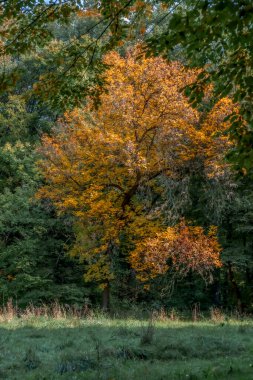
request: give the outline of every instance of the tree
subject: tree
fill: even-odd
[[[44,136],[42,142],[40,167],[48,183],[40,189],[39,196],[51,199],[60,211],[73,213],[78,221],[76,244],[72,252],[81,256],[88,266],[85,276],[88,281],[96,281],[108,292],[109,283],[115,278],[114,266],[116,257],[121,254],[120,246],[123,235],[127,237],[129,247],[136,247],[146,238],[154,236],[165,229],[157,201],[163,190],[157,179],[163,177],[181,177],[188,166],[190,171],[192,161],[201,150],[200,158],[206,162],[207,168],[211,169],[210,158],[218,154],[211,145],[210,122],[218,125],[224,116],[224,108],[221,103],[214,113],[208,112],[201,120],[201,115],[188,104],[187,99],[180,90],[183,84],[191,83],[196,76],[196,72],[186,69],[180,64],[176,62],[168,64],[160,58],[144,59],[141,63],[135,59],[138,51],[128,55],[125,59],[113,52],[105,58],[105,62],[115,62],[106,72],[107,84],[107,91],[102,95],[100,107],[96,110],[89,108],[68,112],[55,129],[53,136]],[[218,137],[217,148],[224,137]],[[220,127],[226,129],[227,125],[223,123]],[[128,262],[129,251],[124,259]],[[224,100],[225,104],[230,105],[229,100]]]
[[[44,302],[52,302],[57,299],[61,302],[82,304],[89,291],[82,284],[82,266],[66,255],[66,246],[73,238],[70,218],[66,216],[58,218],[51,203],[32,199],[41,180],[35,165],[37,157],[31,144],[18,142],[14,144],[6,144],[1,147],[0,159],[1,165],[0,173],[1,177],[0,205],[1,209],[0,224],[0,292],[3,302],[7,302],[9,297],[15,299],[18,305],[24,307],[30,303],[37,304]]]
[[[175,48],[180,46],[185,59],[192,67],[197,66],[205,69],[199,74],[195,83],[190,88],[189,96],[193,104],[198,105],[204,94],[203,89],[207,83],[212,83],[217,100],[229,95],[235,103],[240,102],[240,114],[230,114],[230,135],[237,140],[237,144],[232,151],[229,157],[236,162],[238,168],[243,168],[245,174],[252,166],[252,142],[253,136],[252,132],[253,124],[252,101],[253,87],[252,74],[253,70],[252,61],[252,36],[252,24],[253,8],[251,0],[239,1],[230,0],[226,1],[215,0],[209,1],[204,0],[198,1],[191,1],[175,2],[174,10],[166,20],[164,29],[147,39],[148,51],[157,54],[168,57]]]
[[[73,239],[72,222],[70,216],[57,217],[55,210],[51,202],[42,202],[34,199],[34,195],[43,180],[35,165],[38,156],[35,150],[39,140],[39,136],[44,132],[49,132],[56,114],[29,94],[34,79],[33,74],[39,68],[36,61],[32,55],[23,62],[27,69],[14,91],[1,97],[0,104],[0,201],[1,214],[0,219],[0,290],[2,301],[7,302],[9,298],[13,298],[18,305],[24,307],[31,302],[35,305],[45,302],[51,302],[57,299],[61,302],[82,304],[85,296],[90,295],[90,289],[84,286],[82,276],[82,267],[77,260],[69,257],[66,253],[66,248]]]
[[[24,77],[28,78],[29,85],[25,95],[58,115],[68,109],[84,104],[87,96],[92,96],[97,99],[102,88],[101,74],[105,68],[101,61],[102,51],[107,49],[101,42],[106,24],[101,18],[98,22],[99,14],[91,9],[94,5],[93,1],[76,2],[72,1],[46,1],[32,2],[23,1],[17,2],[11,0],[0,5],[0,91],[1,95],[18,91],[23,82]]]

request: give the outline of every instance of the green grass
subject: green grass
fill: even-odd
[[[112,319],[101,316],[88,319],[72,318],[55,319],[42,317],[14,318],[9,322],[0,322],[0,379],[43,379],[47,380],[68,379],[102,379],[106,380],[131,379],[159,380],[166,379],[170,380],[177,379],[199,380],[206,379],[234,379],[249,380],[253,379],[253,320],[240,321],[230,320],[223,322],[185,322],[165,320],[152,322],[129,319],[124,320]]]

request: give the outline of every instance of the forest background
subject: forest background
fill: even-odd
[[[215,306],[252,313],[252,201],[253,193],[251,172],[252,162],[251,106],[252,102],[252,6],[250,2],[193,1],[173,2],[167,1],[41,2],[9,1],[1,6],[1,45],[0,188],[0,291],[3,304],[11,297],[20,306],[58,301],[64,304],[100,304],[102,292],[105,309],[109,307],[109,290],[112,307],[127,308],[133,304],[154,308],[168,307],[189,308],[196,304],[205,309]]]

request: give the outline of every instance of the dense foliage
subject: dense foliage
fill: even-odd
[[[115,304],[143,303],[151,307],[171,306],[190,307],[198,302],[204,309],[214,305],[252,312],[252,206],[253,190],[250,176],[252,163],[252,5],[248,2],[226,1],[77,1],[55,2],[10,0],[0,4],[1,93],[0,102],[0,292],[4,303],[11,296],[21,305],[49,302],[55,299],[65,303],[99,302],[99,293],[103,288],[103,306],[108,308],[110,294]]]
[[[219,0],[124,0],[100,1],[92,0],[44,1],[9,0],[1,3],[0,23],[1,53],[4,61],[10,57],[15,57],[44,47],[48,49],[47,65],[44,74],[37,77],[35,89],[45,100],[45,94],[54,105],[62,108],[81,101],[80,94],[94,94],[94,83],[101,85],[100,73],[104,69],[101,65],[101,54],[126,42],[138,39],[146,42],[146,50],[148,54],[161,55],[169,59],[179,48],[182,57],[188,65],[204,68],[197,79],[188,89],[192,104],[199,105],[204,94],[203,87],[208,83],[214,83],[216,100],[228,95],[240,104],[240,114],[230,114],[231,132],[237,143],[230,157],[242,171],[251,171],[252,161],[252,138],[253,118],[251,105],[253,88],[252,73],[252,30],[253,8],[251,0],[236,1],[232,0],[223,1]],[[62,26],[71,25],[75,14],[84,19],[85,28],[79,29],[77,34],[71,36],[67,43],[64,38],[55,45],[54,23]],[[12,67],[4,68],[1,74],[1,89],[4,90],[16,84],[22,70],[14,61]]]

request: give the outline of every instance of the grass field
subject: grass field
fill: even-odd
[[[102,379],[106,380],[131,379],[163,380],[184,379],[190,380],[215,379],[221,380],[227,379],[253,380],[253,320],[247,320],[241,321],[229,319],[222,321],[202,321],[194,322],[172,321],[167,318],[147,320],[108,318],[104,316],[93,316],[85,319],[72,317],[49,318],[29,316],[15,317],[0,322],[0,379],[38,379],[42,380],[69,379]]]

